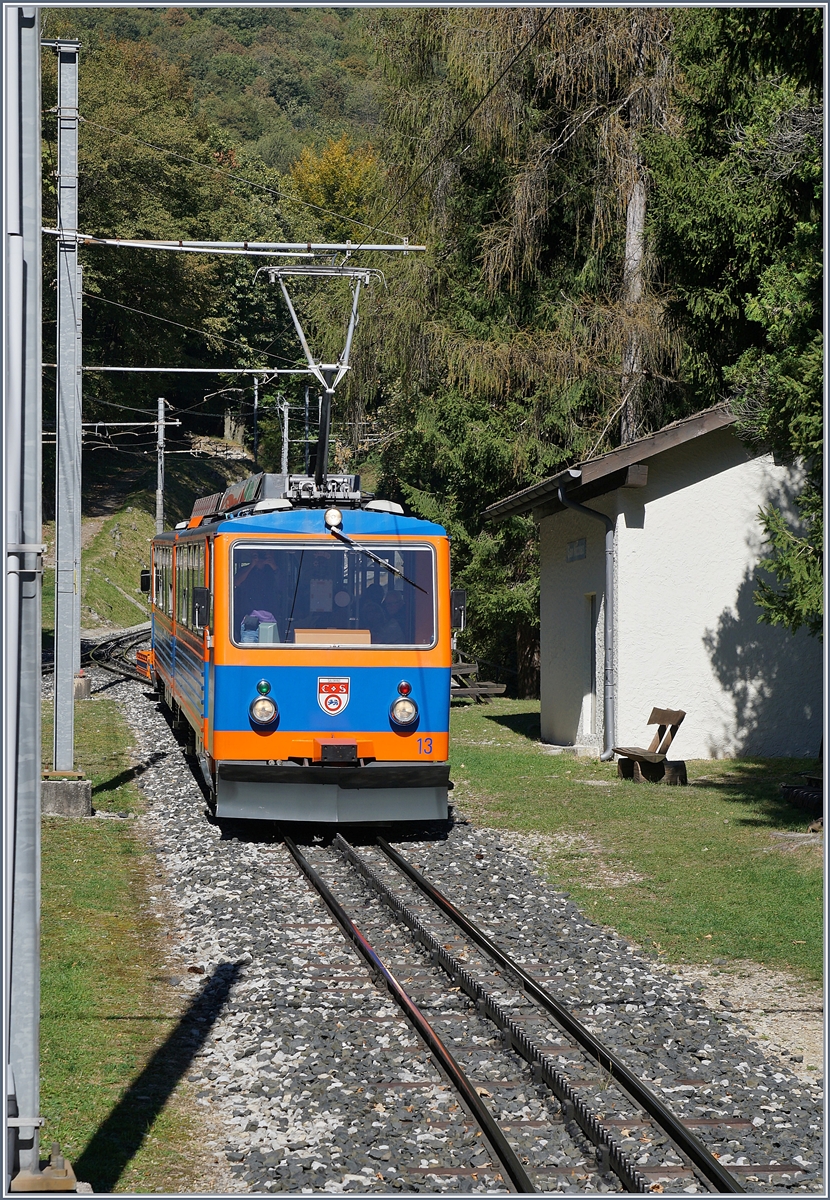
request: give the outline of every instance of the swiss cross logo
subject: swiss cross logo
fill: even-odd
[[[350,679],[346,677],[335,678],[331,677],[319,677],[317,695],[318,703],[323,710],[330,715],[336,715],[342,712],[348,704],[350,695]]]

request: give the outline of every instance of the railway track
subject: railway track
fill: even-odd
[[[564,1125],[578,1146],[592,1145],[596,1166],[583,1168],[608,1184],[613,1175],[622,1191],[644,1193],[676,1188],[730,1194],[745,1192],[743,1184],[724,1167],[687,1124],[683,1122],[566,1007],[382,838],[368,858],[337,834],[330,850],[312,849],[310,860],[287,835],[284,843],[347,936],[427,1046],[487,1142],[495,1168],[511,1189],[523,1193],[551,1190],[552,1178],[561,1175],[560,1163],[546,1164],[533,1144],[542,1121],[503,1127],[485,1096],[495,1096],[503,1079],[471,1080],[463,1060],[484,1041],[498,1041],[502,1072],[521,1075],[546,1098],[550,1121]],[[418,998],[423,996],[434,1009],[436,974],[444,975],[447,1013],[429,1021]],[[355,877],[384,909],[373,912],[363,901],[357,926]],[[450,1003],[460,990],[468,998],[465,1027],[459,1027],[457,1004]],[[409,934],[409,954],[403,956],[398,934]],[[351,915],[338,896],[349,896]],[[395,929],[389,929],[388,913],[395,917]]]
[[[150,623],[138,629],[133,629],[116,634],[94,644],[89,651],[88,665],[95,665],[111,673],[146,683],[146,679],[136,671],[134,658],[128,659],[128,654],[138,646],[148,641],[150,633]]]
[[[146,682],[145,678],[136,671],[134,659],[130,660],[127,656],[140,645],[148,641],[151,629],[149,622],[127,630],[123,630],[99,640],[81,639],[81,667],[97,666],[115,675]],[[54,658],[50,655],[43,655],[42,670],[44,674],[54,673]]]
[[[400,835],[399,854],[379,841],[354,846],[310,838],[294,846],[356,929],[348,933],[273,825],[245,826],[205,820],[204,798],[161,711],[146,701],[146,690],[125,681],[110,694],[125,701],[145,765],[139,781],[151,801],[146,818],[177,914],[167,933],[182,954],[178,990],[235,966],[237,979],[210,1029],[185,1022],[182,1036],[201,1040],[186,1075],[194,1102],[210,1111],[232,1179],[231,1191],[403,1193],[542,1191],[547,1193],[672,1192],[821,1192],[820,1089],[786,1074],[734,1029],[731,1019],[705,1008],[687,987],[656,970],[624,940],[594,924],[566,896],[543,884],[524,857],[495,834],[464,823]],[[612,1064],[589,1054],[511,972],[451,919],[459,905],[483,925],[484,936],[512,949],[518,972],[525,970],[657,1095],[663,1096],[704,1148],[722,1156],[737,1187],[704,1180],[694,1162],[612,1074]],[[423,892],[404,864],[428,877],[455,902],[450,913]],[[419,1033],[404,1012],[410,1004],[427,1020]],[[464,1076],[473,1091],[463,1099],[454,1082]],[[400,908],[424,927],[419,940]],[[457,1067],[435,1056],[439,1041]],[[394,982],[405,994],[390,1000]],[[368,871],[389,891],[372,886]]]

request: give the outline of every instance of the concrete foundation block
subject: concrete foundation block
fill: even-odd
[[[81,700],[90,698],[91,692],[91,680],[89,676],[76,675],[74,678],[74,700]]]
[[[553,755],[564,755],[572,757],[585,758],[598,758],[600,754],[600,749],[596,746],[581,744],[558,745],[554,744],[543,744],[543,751],[548,754]]]
[[[573,748],[576,757],[581,758],[588,758],[597,759],[600,755],[600,747],[595,745],[577,744]]]
[[[60,780],[42,780],[41,785],[41,811],[43,815],[54,815],[66,817],[92,817],[92,785],[90,780],[62,779]]]

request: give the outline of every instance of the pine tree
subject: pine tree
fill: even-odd
[[[672,135],[653,135],[646,152],[653,181],[652,243],[666,265],[673,298],[669,311],[686,344],[680,375],[698,407],[727,400],[739,418],[739,431],[759,449],[773,452],[779,461],[802,464],[805,479],[793,513],[771,504],[759,515],[767,544],[756,593],[762,620],[819,635],[823,618],[822,224],[821,11],[794,9],[691,10],[678,16],[674,49],[680,74],[678,101],[683,126]]]

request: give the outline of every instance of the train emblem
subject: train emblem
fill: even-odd
[[[318,677],[317,697],[319,706],[329,715],[338,715],[348,706],[350,695],[350,677]]]

